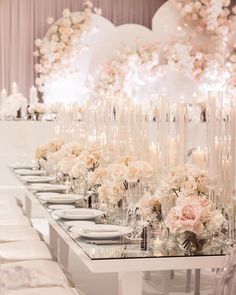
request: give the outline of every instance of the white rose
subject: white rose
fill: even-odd
[[[236,54],[232,54],[234,55],[231,55],[230,60],[232,63],[236,63]]]
[[[68,174],[71,173],[71,170],[75,163],[76,158],[73,156],[68,156],[66,157],[65,157],[61,160],[60,161],[58,164],[58,170],[64,174]]]
[[[128,167],[126,169],[126,173],[125,178],[127,182],[132,183],[137,182],[141,177],[140,167],[139,166],[138,161],[129,161],[128,163]]]
[[[195,181],[189,180],[184,182],[183,182],[181,186],[181,190],[182,188],[186,193],[191,194],[196,192],[197,190],[197,183]]]
[[[35,40],[35,44],[37,47],[41,46],[42,42],[42,40],[41,39],[37,39]]]
[[[214,210],[216,211],[211,212],[210,217],[210,219],[208,223],[207,224],[207,228],[210,232],[214,232],[218,231],[221,226],[225,220],[223,215],[221,214],[219,210]]]
[[[108,198],[111,203],[118,203],[122,198],[124,194],[124,188],[123,183],[117,182],[110,182],[109,185]]]
[[[126,173],[126,166],[123,164],[117,163],[113,163],[115,164],[111,164],[106,168],[108,169],[108,173],[112,180],[117,181],[124,181]]]
[[[88,175],[88,180],[91,185],[97,185],[102,184],[107,177],[108,176],[108,172],[106,168],[97,168],[94,172],[90,172]]]
[[[92,168],[97,161],[95,156],[87,151],[82,152],[79,156],[79,158],[80,160],[85,162],[88,168]]]
[[[74,178],[81,178],[79,177],[84,176],[87,170],[87,168],[84,162],[79,160],[76,160],[75,165],[72,167],[71,172],[71,176]]]
[[[140,168],[141,177],[145,178],[149,178],[152,177],[153,173],[153,167],[148,163],[144,161],[137,161],[137,164]]]
[[[63,12],[63,17],[69,17],[71,14],[70,10],[68,9],[64,9]]]
[[[52,17],[48,17],[47,20],[47,24],[52,25],[54,21],[54,18]]]

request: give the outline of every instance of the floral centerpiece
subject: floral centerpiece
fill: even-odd
[[[35,116],[35,119],[38,120],[40,119],[40,115],[41,116],[48,113],[49,112],[49,108],[43,103],[36,103],[35,105],[31,105],[28,107],[28,111],[31,116],[31,117]]]
[[[101,202],[106,203],[106,202],[116,204],[122,199],[129,190],[132,190],[131,194],[139,194],[141,193],[139,185],[143,179],[145,180],[151,177],[153,173],[153,169],[151,165],[144,161],[130,161],[128,160],[109,164],[106,168],[97,170],[92,174],[89,175],[89,178],[94,184],[99,186],[98,191],[99,198]]]
[[[7,99],[5,99],[2,105],[2,110],[1,110],[3,119],[4,118],[20,118],[23,114],[24,111],[26,115],[27,103],[28,105],[28,103],[26,98],[20,93],[10,95]]]
[[[204,250],[205,247],[212,235],[219,230],[222,225],[224,221],[224,218],[220,211],[213,208],[213,204],[205,198],[195,195],[187,196],[178,199],[176,204],[170,211],[165,220],[165,224],[172,234],[175,234],[180,247],[185,251],[190,252],[198,252]]]

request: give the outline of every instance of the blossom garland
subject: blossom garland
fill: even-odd
[[[199,80],[203,77],[205,73],[208,68],[211,55],[205,52],[200,50],[196,50],[191,42],[177,42],[164,48],[164,52],[167,60],[167,64],[174,70],[182,73],[188,77]]]
[[[160,74],[159,63],[159,48],[157,44],[139,45],[137,49],[135,50],[127,47],[121,50],[116,52],[115,57],[108,60],[103,64],[98,73],[98,80],[92,85],[94,96],[98,96],[102,98],[113,99],[128,98],[132,97],[132,93],[134,85],[138,85],[143,83],[149,79],[154,79]]]
[[[35,64],[35,69],[38,75],[36,79],[36,84],[41,92],[44,84],[51,78],[55,78],[58,72],[70,71],[70,60],[77,54],[78,50],[82,50],[79,45],[79,43],[82,39],[85,33],[88,33],[91,28],[93,4],[89,1],[84,1],[84,10],[77,14],[72,14],[69,9],[64,9],[63,16],[61,20],[53,24],[54,20],[50,16],[47,20],[50,25],[52,25],[47,34],[43,39],[37,39],[35,42],[37,49],[34,53],[34,56],[39,57],[39,63]],[[95,8],[94,11],[100,14],[99,10]]]
[[[200,32],[206,31],[211,34],[216,34],[220,33],[220,30],[223,25],[228,25],[229,19],[230,10],[228,8],[232,2],[229,0],[172,0],[170,1],[174,4],[184,21],[188,23],[193,23],[199,33]]]
[[[177,9],[182,19],[184,25],[192,24],[194,32],[191,37],[196,38],[196,34],[206,34],[208,39],[210,39],[211,44],[214,44],[214,50],[212,50],[212,46],[202,52],[204,58],[201,62],[197,61],[198,71],[202,69],[202,75],[201,76],[207,80],[217,83],[220,87],[228,83],[230,87],[235,87],[235,70],[230,57],[234,54],[230,50],[230,36],[234,30],[233,24],[236,12],[236,6],[231,9],[230,10],[231,0],[176,0],[171,0],[171,1]],[[186,62],[184,70],[186,73],[190,68]],[[228,68],[224,65],[228,60]],[[193,77],[195,77],[195,71],[193,71]],[[221,78],[218,77],[220,73]],[[187,55],[191,57],[191,54]]]

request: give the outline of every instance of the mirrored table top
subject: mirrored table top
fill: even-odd
[[[40,200],[35,193],[34,195],[51,216],[86,254],[91,260],[108,259],[122,259],[145,258],[157,258],[197,256],[219,256],[225,255],[227,247],[218,240],[212,240],[211,246],[209,247],[203,252],[195,254],[189,254],[180,249],[176,242],[173,238],[169,237],[161,241],[158,238],[151,243],[149,238],[145,244],[142,239],[132,240],[126,237],[107,239],[88,239],[81,237],[77,234],[71,232],[71,227],[67,225],[68,219],[64,219],[59,217],[55,214],[55,210],[50,209],[50,204]],[[106,219],[100,216],[99,218],[92,220],[97,224],[106,224]],[[79,202],[73,205],[79,208],[83,208]]]

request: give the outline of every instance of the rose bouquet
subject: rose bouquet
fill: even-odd
[[[92,180],[95,185],[101,185],[98,190],[99,197],[102,202],[107,202],[118,203],[129,189],[136,189],[138,192],[138,186],[142,180],[147,179],[151,177],[153,173],[153,169],[151,165],[144,161],[128,161],[116,162],[111,164],[106,167],[108,168],[100,169],[89,176],[90,180]]]
[[[170,211],[165,220],[165,223],[170,232],[176,235],[181,238],[181,248],[187,251],[198,251],[202,250],[205,243],[211,236],[219,230],[224,222],[224,218],[220,211],[213,208],[213,204],[204,197],[200,197],[196,195],[192,196],[193,195],[182,198],[178,198],[176,205]]]
[[[191,165],[185,164],[187,165],[179,166],[175,167],[171,169],[169,174],[165,180],[164,178],[164,182],[169,189],[175,193],[177,197],[180,192],[183,192],[188,194],[207,195],[208,193],[208,175],[206,171],[197,167],[198,166]]]

